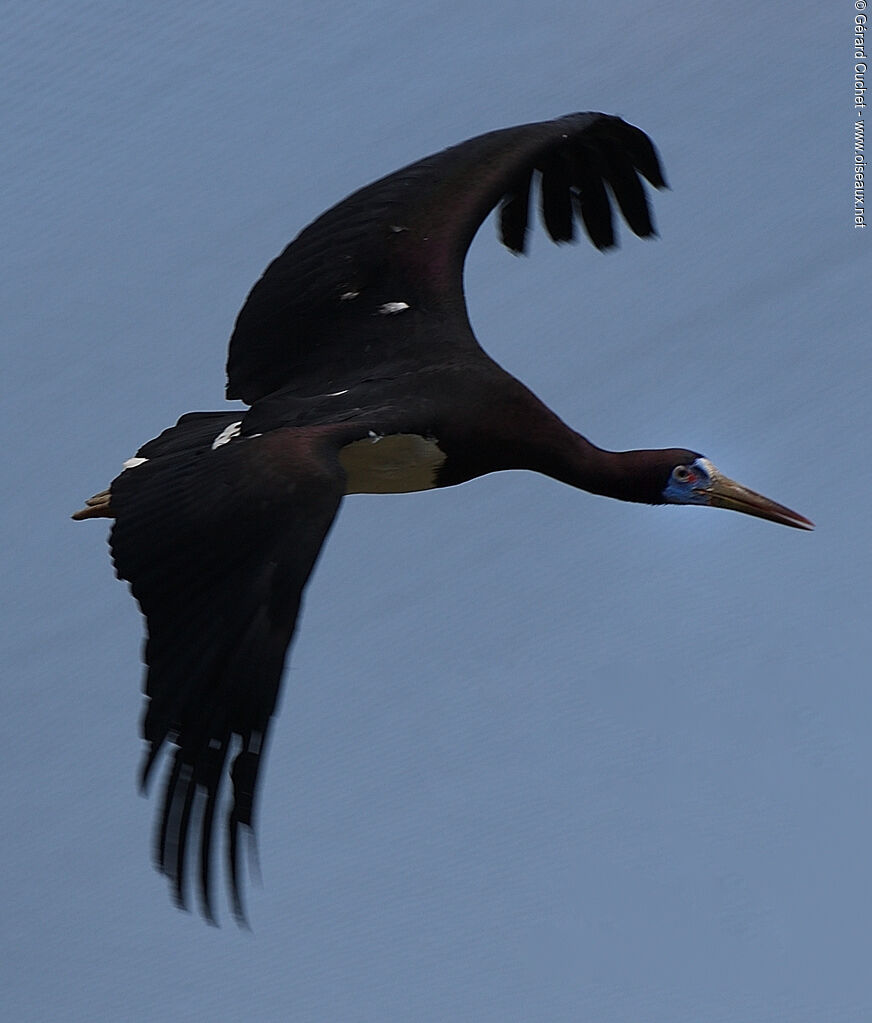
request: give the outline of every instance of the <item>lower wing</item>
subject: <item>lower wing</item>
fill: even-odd
[[[178,904],[186,905],[187,841],[199,822],[199,890],[205,915],[212,921],[212,838],[221,785],[229,764],[233,795],[227,821],[226,853],[232,903],[237,919],[244,920],[240,866],[240,829],[253,829],[254,800],[261,759],[304,589],[344,493],[344,475],[328,437],[288,428],[245,438],[230,426],[217,436],[228,440],[209,444],[214,430],[203,414],[182,417],[178,425],[143,447],[105,495],[103,513],[115,518],[110,543],[118,576],[128,581],[146,619],[148,638],[145,647],[147,704],[141,728],[148,747],[141,775],[144,786],[166,741],[175,745],[163,790],[163,804],[156,832],[156,861],[173,885]]]

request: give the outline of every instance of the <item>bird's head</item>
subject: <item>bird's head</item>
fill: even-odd
[[[661,496],[663,503],[703,505],[726,508],[797,528],[811,530],[815,526],[803,516],[747,488],[723,475],[708,459],[690,452],[682,452],[671,458]]]

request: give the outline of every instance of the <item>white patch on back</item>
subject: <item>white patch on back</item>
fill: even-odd
[[[445,455],[434,438],[410,434],[380,436],[370,431],[369,436],[344,447],[339,454],[340,462],[347,475],[346,494],[359,493],[404,493],[431,489],[435,486],[437,473],[445,461]]]
[[[147,458],[136,456],[124,460],[122,467],[122,471],[134,468],[147,462]]]
[[[240,434],[241,430],[242,420],[228,425],[215,439],[212,444],[212,450],[215,450],[229,442]]]
[[[405,301],[394,301],[382,304],[377,311],[383,315],[393,315],[405,311],[411,307]]]

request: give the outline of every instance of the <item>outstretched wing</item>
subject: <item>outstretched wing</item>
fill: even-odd
[[[146,784],[161,747],[168,741],[176,747],[168,766],[156,839],[157,866],[171,879],[180,906],[186,902],[186,867],[189,838],[199,822],[199,888],[205,914],[212,920],[211,869],[214,818],[228,762],[233,791],[227,826],[227,855],[233,907],[241,920],[240,829],[251,829],[260,762],[304,588],[344,493],[344,475],[330,440],[281,429],[259,437],[241,438],[229,426],[227,414],[192,414],[139,451],[144,461],[126,470],[111,484],[111,513],[116,517],[110,541],[118,577],[128,580],[146,618],[148,636],[145,648],[147,705],[141,728],[148,747],[141,780]],[[218,435],[232,439],[213,448],[210,441]]]
[[[654,232],[642,178],[659,188],[665,184],[656,152],[647,135],[619,118],[597,113],[577,113],[553,120],[495,131],[461,143],[404,168],[356,192],[310,224],[267,269],[240,311],[229,348],[227,396],[251,403],[294,382],[344,386],[355,377],[378,375],[384,361],[395,371],[407,346],[411,365],[451,357],[450,345],[468,349],[477,347],[466,317],[462,280],[465,253],[483,220],[498,203],[501,240],[511,251],[524,252],[533,175],[540,179],[542,217],[550,237],[557,242],[572,240],[576,215],[598,249],[614,245],[612,198],[636,235],[648,236]],[[416,330],[416,321],[424,315],[441,323],[438,352],[430,352],[413,338],[430,341],[433,332]],[[335,376],[337,366],[349,367],[345,376]]]

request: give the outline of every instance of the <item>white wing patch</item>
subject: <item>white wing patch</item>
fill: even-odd
[[[135,456],[124,461],[122,467],[122,471],[134,468],[147,462],[149,459],[141,457]]]
[[[410,308],[409,304],[403,301],[393,301],[385,303],[379,307],[378,312],[383,315],[393,315],[404,311]]]
[[[212,450],[215,450],[229,442],[240,434],[241,430],[242,420],[228,425],[215,439],[212,444]]]

